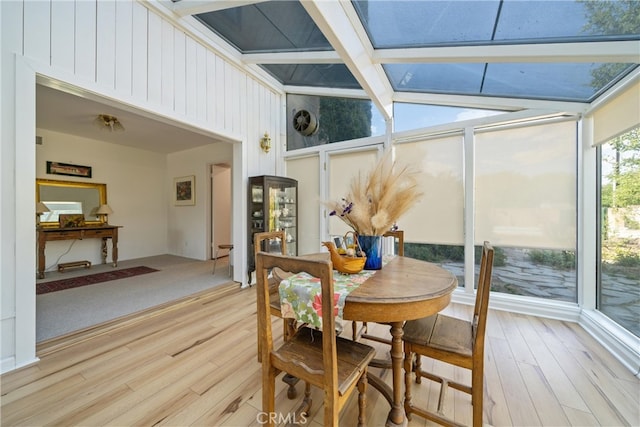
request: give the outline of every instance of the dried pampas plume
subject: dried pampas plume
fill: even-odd
[[[387,150],[372,170],[364,176],[360,173],[352,179],[347,196],[338,202],[329,202],[325,204],[332,210],[330,214],[339,218],[361,235],[381,235],[390,230],[394,223],[416,203],[423,193],[418,188],[417,176],[418,172],[410,169],[406,166],[401,166],[392,160],[391,150]]]

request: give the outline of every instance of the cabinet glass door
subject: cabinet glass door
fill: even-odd
[[[287,255],[297,255],[296,240],[296,229],[297,225],[296,218],[297,214],[296,203],[296,187],[290,186],[269,187],[269,220],[268,231],[274,231],[285,230],[287,245]]]
[[[297,180],[285,177],[272,176],[252,176],[249,181],[248,206],[248,241],[247,248],[249,281],[252,273],[255,269],[254,244],[253,240],[256,233],[264,232],[285,231],[287,255],[294,256],[298,254],[297,242],[298,238],[297,229]],[[282,241],[274,239],[262,242],[263,246],[260,250],[270,252],[281,253]]]
[[[250,189],[251,193],[251,202],[250,213],[251,217],[250,220],[252,231],[251,235],[257,231],[262,231],[264,228],[264,220],[263,197],[263,185],[258,185],[252,184]]]

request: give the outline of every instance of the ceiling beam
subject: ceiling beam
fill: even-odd
[[[171,9],[179,16],[195,15],[203,13],[212,12],[254,4],[263,2],[269,0],[187,0],[183,0],[172,3]]]
[[[242,54],[242,62],[253,64],[330,64],[343,63],[342,59],[338,53],[334,51],[315,51],[311,52],[281,52],[249,54]]]
[[[441,47],[400,49],[381,49],[373,51],[372,60],[376,64],[399,63],[553,63],[584,62],[640,63],[640,41],[616,41],[612,42],[537,44]],[[243,62],[255,64],[336,63],[343,63],[342,58],[334,51],[313,51],[311,52],[276,52],[257,54],[246,54],[242,56]]]
[[[465,95],[437,94],[431,93],[396,92],[394,99],[395,102],[424,104],[485,109],[519,110],[524,109],[551,109],[557,111],[563,111],[577,113],[587,110],[589,104],[580,102],[562,101],[539,100],[518,98],[496,97]]]
[[[336,1],[308,0],[301,3],[353,75],[386,119],[391,119],[393,108],[392,98],[393,90],[381,66],[372,61],[373,49],[350,2],[342,1]]]
[[[588,42],[573,43],[517,44],[482,46],[478,45],[470,46],[452,46],[421,48],[393,49],[379,49],[374,51],[372,60],[376,63],[510,63],[599,62],[628,63],[640,63],[640,40],[624,41]]]
[[[297,86],[291,86],[285,85],[284,89],[287,94],[309,95],[322,96],[327,96],[348,98],[363,99],[370,100],[369,96],[364,91],[360,89],[329,88],[325,87]]]

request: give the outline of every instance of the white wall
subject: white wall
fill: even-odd
[[[233,145],[234,219],[233,243],[239,247],[246,242],[245,219],[247,176],[277,173],[284,133],[283,125],[284,97],[282,88],[269,79],[268,83],[234,59],[225,56],[219,46],[206,45],[194,23],[174,15],[158,2],[91,0],[74,2],[63,0],[34,1],[4,0],[0,2],[0,163],[0,201],[2,208],[0,219],[0,287],[2,300],[0,306],[0,370],[4,372],[35,361],[35,230],[34,226],[36,161],[35,136],[35,93],[36,77],[60,88],[108,99],[138,111],[209,133],[220,140],[242,143]],[[187,256],[204,259],[206,252],[203,236],[210,231],[202,228],[205,210],[196,205],[195,209],[178,210],[168,207],[167,247]],[[197,158],[181,155],[167,161],[168,169],[163,186],[168,188],[173,177],[187,175],[185,171],[193,169],[198,183],[202,183],[205,175],[204,158],[189,167],[184,163]],[[113,189],[123,184],[116,178],[109,185],[109,201],[116,212],[110,221],[124,220]],[[271,133],[275,149],[268,154],[260,152],[258,140],[265,131]],[[146,252],[142,247],[128,247],[129,254]],[[132,230],[136,225],[123,224],[126,230]]]
[[[194,175],[195,179],[195,206],[174,206],[170,200],[168,212],[169,224],[168,228],[169,244],[169,253],[186,257],[204,260],[209,258],[210,250],[208,246],[211,233],[211,225],[209,219],[211,202],[210,167],[211,163],[225,162],[232,163],[233,144],[219,143],[208,146],[200,147],[175,153],[168,156],[168,169],[169,189],[173,184],[173,178]]]
[[[107,200],[114,213],[109,216],[109,224],[123,226],[119,231],[119,261],[168,253],[167,235],[168,213],[166,208],[168,204],[168,191],[166,185],[167,164],[166,155],[38,128],[37,134],[43,138],[43,144],[36,146],[36,174],[38,178],[85,182],[103,183],[107,185]],[[69,253],[63,254],[69,249],[72,241],[48,242],[46,246],[46,266],[56,270],[55,263],[87,259],[93,263],[101,263],[100,246],[100,239],[88,239],[74,242]],[[92,166],[92,178],[88,179],[46,174],[46,161],[53,161]]]
[[[204,260],[209,258],[208,244],[210,233],[209,217],[211,202],[211,192],[208,168],[211,163],[232,163],[232,144],[219,142],[206,146],[166,155],[38,128],[37,134],[42,137],[43,144],[36,146],[36,177],[41,178],[107,184],[107,200],[114,213],[109,216],[109,224],[123,226],[119,233],[119,261],[169,253],[175,255]],[[47,267],[56,270],[56,263],[86,259],[94,263],[101,262],[100,239],[88,239],[81,241],[60,241],[48,242],[46,248]],[[173,178],[195,175],[195,206],[174,206],[173,201]],[[47,160],[92,166],[92,178],[88,179],[46,174],[46,164]],[[230,199],[230,175],[227,171],[227,203]],[[229,233],[229,218],[222,219]],[[226,242],[231,241],[228,233]]]

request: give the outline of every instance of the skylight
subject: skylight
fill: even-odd
[[[534,1],[530,0],[436,0],[396,1],[378,0],[343,2],[324,0],[264,1],[195,15],[202,23],[237,49],[249,63],[258,64],[284,86],[318,87],[364,90],[379,105],[389,105],[388,91],[424,94],[478,96],[590,103],[606,89],[637,67],[640,62],[640,2],[632,0],[605,1],[585,0]],[[368,64],[378,70],[360,69]],[[344,25],[353,26],[348,32]]]
[[[352,1],[361,21],[375,49],[418,47],[478,45],[513,43],[532,43],[617,40],[632,40],[638,38],[638,27],[614,21],[629,13],[640,12],[637,2],[621,1],[583,1],[561,0],[556,1],[512,0],[455,0],[449,1]]]

